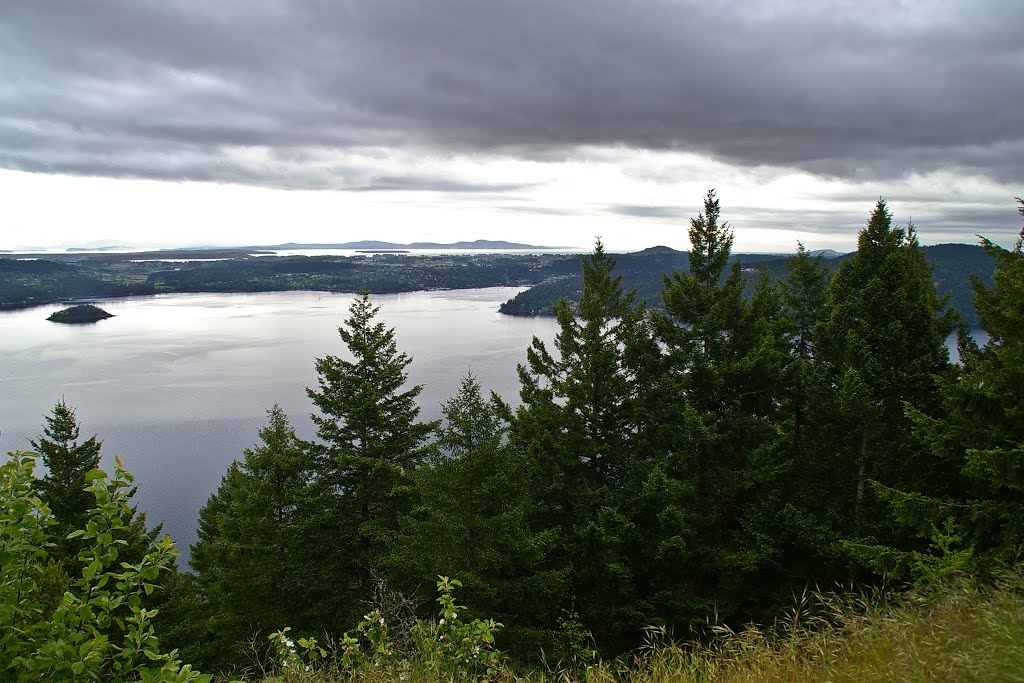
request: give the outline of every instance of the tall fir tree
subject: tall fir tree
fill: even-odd
[[[797,253],[787,261],[786,275],[779,283],[781,299],[780,322],[786,342],[786,355],[777,396],[779,413],[776,420],[779,432],[774,483],[758,492],[758,507],[768,524],[762,528],[772,540],[778,556],[774,558],[780,580],[776,597],[784,602],[792,589],[799,589],[809,581],[834,575],[820,551],[832,544],[832,527],[824,518],[822,507],[829,494],[830,463],[817,455],[823,434],[816,432],[810,418],[815,406],[830,390],[827,376],[820,371],[816,334],[819,325],[829,317],[829,287],[831,272],[821,256],[812,257],[799,242]]]
[[[536,337],[527,352],[527,364],[519,367],[522,405],[513,422],[512,441],[527,459],[538,492],[537,527],[557,530],[561,539],[557,557],[564,567],[571,567],[577,611],[596,638],[614,650],[620,646],[612,639],[632,638],[644,612],[636,597],[632,552],[633,528],[623,494],[632,473],[639,435],[649,423],[637,400],[638,378],[649,359],[645,352],[653,350],[644,309],[634,304],[635,294],[622,289],[621,277],[613,274],[615,263],[598,240],[593,253],[583,259],[582,295],[575,309],[563,298],[553,308],[559,327],[552,352]]]
[[[800,461],[803,449],[802,439],[814,383],[814,361],[817,355],[815,328],[828,317],[828,290],[831,274],[825,265],[821,255],[812,258],[804,246],[798,242],[798,253],[787,262],[787,274],[781,283],[784,322],[791,342],[790,351],[791,359],[787,367],[786,409],[792,441],[793,457]]]
[[[89,512],[96,504],[94,495],[86,490],[88,472],[99,467],[101,444],[94,435],[80,443],[80,430],[74,411],[62,398],[45,418],[46,422],[42,435],[31,442],[33,447],[41,456],[48,473],[36,481],[35,488],[41,500],[49,506],[56,524],[47,531],[56,547],[53,556],[68,563],[68,569],[76,562],[81,541],[66,538],[72,531],[84,528],[89,518]]]
[[[49,554],[50,564],[42,580],[56,597],[71,588],[75,580],[88,570],[79,555],[89,546],[79,538],[68,539],[70,532],[85,528],[98,504],[95,495],[87,490],[89,473],[100,466],[101,444],[96,434],[80,443],[80,429],[75,410],[61,398],[46,418],[43,434],[30,442],[41,455],[47,471],[42,478],[34,480],[33,487],[38,496],[51,510],[55,524],[47,528],[47,541],[52,544]],[[118,544],[116,548],[118,562],[137,564],[151,551],[162,530],[162,523],[148,529],[146,514],[135,505],[130,505],[122,520],[124,524],[112,532]],[[157,589],[142,596],[142,607],[156,613],[165,601],[166,589],[173,581],[178,568],[173,560],[169,564],[170,572],[162,573],[153,582]],[[133,499],[138,487],[132,487],[127,494],[130,503]]]
[[[818,402],[815,416],[821,438],[820,451],[832,459],[822,465],[832,473],[832,489],[828,494],[829,509],[823,512],[835,523],[835,538],[846,540],[842,552],[860,555],[857,546],[876,544],[899,547],[908,543],[888,524],[888,517],[871,494],[870,481],[910,491],[928,489],[949,479],[950,471],[926,456],[921,444],[912,438],[906,402],[933,410],[939,410],[937,377],[950,369],[945,339],[954,326],[953,314],[936,294],[931,267],[920,248],[913,226],[895,227],[885,201],[879,200],[859,238],[856,255],[841,264],[831,284],[831,315],[816,331],[819,354],[831,383],[831,399]]]
[[[349,310],[349,316],[338,331],[351,359],[329,355],[316,360],[318,384],[306,392],[319,412],[311,415],[319,437],[315,476],[323,511],[321,526],[323,548],[331,549],[321,566],[320,582],[326,596],[324,618],[333,621],[338,629],[351,628],[362,614],[360,602],[369,596],[373,574],[380,571],[401,519],[412,506],[414,489],[410,474],[433,450],[428,441],[438,423],[418,421],[419,409],[415,400],[422,390],[419,384],[404,390],[410,357],[398,351],[394,330],[375,320],[380,308],[373,305],[366,290],[358,294]]]
[[[605,251],[599,240],[592,254],[582,260],[583,275],[582,294],[575,308],[563,299],[553,309],[559,328],[554,344],[557,355],[550,353],[545,344],[535,338],[527,353],[527,365],[520,368],[522,398],[527,407],[540,404],[557,409],[561,419],[561,435],[571,447],[585,477],[598,486],[622,481],[624,465],[630,450],[628,442],[638,431],[634,402],[637,361],[631,344],[644,334],[645,319],[643,309],[634,305],[635,293],[622,291],[621,276],[613,276],[615,261]]]
[[[991,287],[973,278],[975,304],[988,340],[980,349],[969,330],[961,328],[958,338],[962,365],[939,379],[943,408],[940,412],[916,405],[912,411],[916,432],[927,444],[933,459],[957,474],[942,486],[917,492],[886,488],[880,491],[900,524],[920,537],[934,540],[929,553],[903,554],[902,559],[925,580],[940,571],[968,564],[982,574],[1019,562],[1024,546],[1024,407],[1024,227],[1014,248],[1009,251],[984,238],[981,243],[997,264]],[[1020,216],[1024,217],[1024,200],[1018,199]]]
[[[444,419],[437,435],[438,455],[415,471],[414,479],[418,493],[416,507],[403,519],[399,539],[389,557],[389,575],[403,591],[412,592],[428,578],[440,575],[457,576],[464,586],[462,596],[472,615],[494,618],[507,625],[500,635],[502,648],[532,659],[542,648],[550,652],[554,641],[553,632],[567,588],[567,571],[553,568],[548,558],[554,548],[555,534],[549,530],[535,531],[531,526],[536,499],[524,459],[506,443],[508,407],[493,393],[490,400],[484,399],[481,387],[472,373],[466,373],[456,394],[442,405]],[[427,595],[433,610],[433,593]]]
[[[665,349],[663,377],[656,390],[660,395],[658,414],[662,424],[670,425],[662,448],[665,470],[693,494],[689,505],[694,523],[691,541],[667,574],[674,576],[675,594],[663,604],[672,605],[671,620],[683,627],[716,611],[723,616],[742,613],[751,597],[750,584],[763,579],[764,566],[775,550],[764,546],[768,538],[749,503],[755,491],[776,479],[778,393],[785,354],[785,340],[779,320],[780,296],[771,279],[761,277],[750,301],[744,297],[746,282],[739,262],[729,264],[733,240],[732,227],[720,220],[720,204],[713,189],[705,196],[704,209],[690,224],[689,270],[665,276],[664,293],[665,314],[654,317],[658,336]]]
[[[308,445],[297,437],[284,412],[276,405],[268,411],[268,424],[259,430],[260,444],[245,451],[243,459],[232,463],[215,492],[200,511],[197,543],[192,547],[191,564],[197,573],[198,586],[207,601],[211,629],[224,653],[230,655],[241,641],[287,626],[310,632],[317,627],[313,614],[318,589],[312,584],[308,567],[315,566],[318,551],[307,544],[317,517],[310,508],[312,464]],[[209,664],[224,665],[229,657]]]

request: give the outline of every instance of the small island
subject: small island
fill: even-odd
[[[114,316],[108,312],[96,306],[89,304],[77,305],[55,312],[46,319],[53,322],[72,324],[79,324],[94,323]]]

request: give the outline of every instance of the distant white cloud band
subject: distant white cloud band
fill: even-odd
[[[454,206],[552,215],[601,215],[655,222],[671,218],[675,209],[697,205],[690,186],[733,188],[745,205],[765,194],[758,188],[823,191],[812,214],[795,208],[810,201],[788,196],[789,208],[766,205],[760,224],[803,225],[812,231],[847,227],[842,194],[854,194],[859,210],[880,193],[896,200],[928,195],[935,224],[952,235],[1005,223],[997,207],[1023,191],[1012,186],[1024,179],[1024,131],[1019,84],[1024,80],[1024,3],[1014,0],[710,3],[693,0],[581,1],[377,0],[362,3],[226,0],[210,4],[167,0],[113,0],[90,3],[67,1],[6,4],[0,23],[0,168],[47,174],[227,183],[280,189],[439,194]]]

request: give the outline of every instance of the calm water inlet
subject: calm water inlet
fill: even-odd
[[[183,553],[194,540],[197,514],[230,462],[258,441],[257,431],[266,421],[265,411],[276,402],[281,405],[302,437],[313,437],[306,387],[316,385],[314,358],[347,353],[336,330],[346,317],[353,295],[307,292],[247,294],[177,294],[102,302],[101,306],[116,317],[92,325],[68,326],[45,321],[57,305],[0,314],[0,450],[31,449],[29,440],[41,433],[45,416],[62,396],[76,410],[84,439],[95,433],[103,443],[104,467],[111,467],[118,454],[140,483],[138,501],[153,523],[162,520]],[[439,418],[441,403],[454,393],[467,369],[474,373],[485,388],[513,401],[518,393],[517,363],[525,361],[525,349],[534,335],[550,342],[557,328],[554,319],[504,317],[497,312],[499,304],[521,291],[513,287],[374,296],[373,301],[381,307],[379,318],[395,329],[399,350],[411,355],[410,382],[425,385],[420,398],[423,419]]]

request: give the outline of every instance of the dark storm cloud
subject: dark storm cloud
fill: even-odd
[[[909,221],[914,224],[922,243],[929,244],[954,241],[974,242],[973,235],[983,235],[998,242],[1012,243],[1020,229],[1020,219],[1012,202],[1006,202],[1002,209],[984,205],[964,205],[938,199],[933,196],[919,197],[901,195],[888,203],[895,224],[905,226]],[[847,235],[852,241],[865,225],[874,204],[858,195],[857,201],[844,205],[831,205],[827,210],[774,208],[737,205],[727,207],[726,221],[739,233],[760,229],[787,230],[813,234]],[[609,213],[633,218],[650,219],[674,225],[684,234],[689,228],[689,219],[702,211],[700,206],[666,206],[618,205],[606,208]]]
[[[674,206],[621,205],[618,205],[607,208],[610,213],[623,216],[641,218],[651,218],[660,219],[664,218],[677,219],[684,215],[682,207]]]
[[[739,165],[793,167],[825,175],[871,180],[952,167],[1007,182],[1024,178],[1021,83],[1024,78],[1024,4],[1016,0],[941,2],[725,2],[588,0],[300,2],[193,2],[161,0],[83,3],[70,1],[6,3],[0,21],[0,162],[4,167],[49,172],[230,181],[284,187],[372,187],[360,169],[321,163],[303,171],[300,160],[366,148],[417,149],[437,154],[486,152],[537,158],[571,157],[573,147],[587,145],[702,152]],[[397,190],[417,185],[472,189],[472,183],[419,174],[387,179]],[[238,150],[265,150],[256,160]]]

